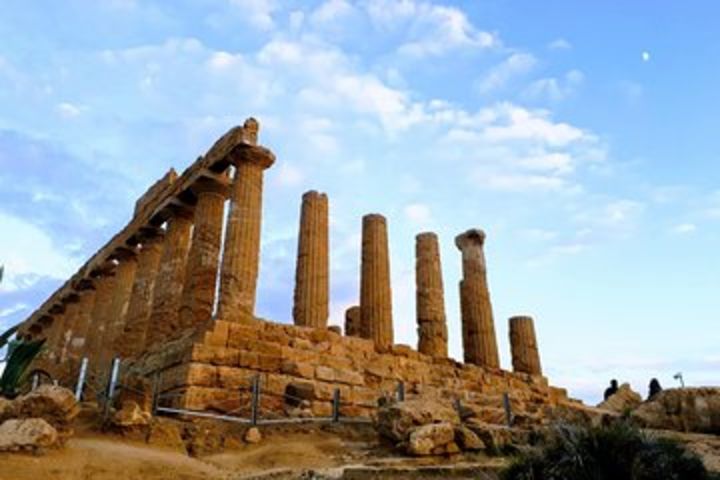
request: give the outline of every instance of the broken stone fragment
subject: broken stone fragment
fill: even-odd
[[[0,427],[0,451],[36,450],[53,446],[58,442],[58,433],[55,428],[42,418],[28,418],[26,419],[14,419],[6,420]]]

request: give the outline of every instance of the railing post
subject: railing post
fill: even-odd
[[[503,403],[506,417],[507,425],[508,427],[512,427],[513,419],[510,401],[509,395],[506,391],[503,395]]]
[[[157,412],[158,403],[160,394],[159,390],[160,382],[160,372],[159,370],[154,373],[152,385],[152,401],[151,412],[154,417]]]
[[[333,402],[332,421],[335,423],[339,422],[340,416],[340,388],[335,388],[333,395]]]
[[[85,383],[88,365],[88,358],[83,356],[81,363],[78,377],[75,392],[75,397],[77,401],[80,401],[82,396]]]
[[[253,426],[257,426],[258,414],[258,410],[260,391],[260,382],[259,375],[257,375],[253,378],[252,387],[251,410],[251,423]]]
[[[398,401],[402,401],[401,402],[405,400],[405,388],[404,383],[403,381],[399,381],[397,387],[397,395]]]
[[[104,411],[104,415],[107,416],[110,407],[114,396],[118,378],[120,365],[120,360],[119,356],[112,359],[110,374],[106,392],[105,406]]]

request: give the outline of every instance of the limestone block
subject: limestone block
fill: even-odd
[[[37,450],[54,446],[58,440],[58,433],[55,428],[42,418],[30,418],[28,419],[13,419],[7,420],[0,425],[0,451]]]
[[[297,361],[284,360],[281,366],[281,372],[288,375],[310,379],[314,378],[315,368],[312,364],[296,362]]]
[[[360,312],[360,307],[356,305],[348,308],[345,313],[345,326],[344,330],[346,336],[358,337],[362,337],[362,326]]]

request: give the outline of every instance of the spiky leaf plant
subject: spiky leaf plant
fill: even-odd
[[[677,480],[710,480],[714,478],[707,472],[700,459],[675,442],[651,437],[625,422],[621,422],[613,425],[593,428],[581,428],[565,427],[559,429],[542,449],[519,455],[503,474],[503,480],[648,480],[652,479]]]

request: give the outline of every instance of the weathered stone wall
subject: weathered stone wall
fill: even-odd
[[[381,395],[394,395],[399,381],[403,381],[408,395],[433,396],[479,404],[491,404],[494,409],[502,409],[502,393],[509,393],[515,412],[536,412],[547,406],[568,401],[565,390],[548,386],[546,378],[464,364],[445,358],[432,358],[403,345],[395,345],[387,352],[379,353],[372,340],[342,336],[328,330],[258,321],[247,324],[217,321],[211,330],[187,339],[182,346],[147,354],[133,369],[146,376],[153,371],[161,371],[161,389],[165,392],[182,392],[173,405],[183,408],[224,412],[248,412],[251,379],[256,375],[260,376],[262,396],[261,406],[264,413],[283,414],[285,388],[292,382],[311,383],[315,392],[311,407],[313,414],[320,416],[331,415],[333,390],[338,387],[341,397],[341,414],[347,416],[367,416],[373,412]]]

